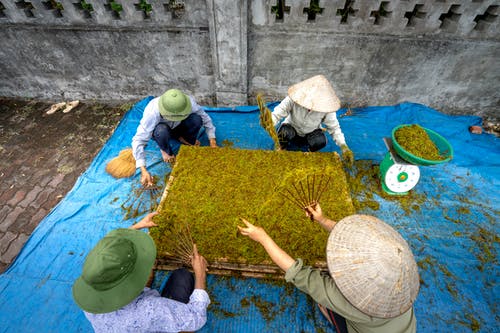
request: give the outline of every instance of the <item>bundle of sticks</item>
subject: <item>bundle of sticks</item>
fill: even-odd
[[[175,242],[174,247],[173,253],[168,256],[168,261],[174,264],[190,267],[192,261],[194,241],[191,235],[190,229],[187,223],[172,233],[172,241]]]
[[[277,187],[278,192],[285,198],[300,209],[303,210],[320,202],[322,195],[328,188],[331,178],[327,173],[327,170],[320,170],[316,171],[310,170],[298,170],[285,177],[283,183]]]
[[[145,213],[151,212],[156,210],[159,205],[159,199],[162,195],[160,186],[157,185],[157,181],[155,178],[153,185],[147,186],[140,186],[132,190],[125,202],[121,206],[126,212],[124,219],[134,218]]]

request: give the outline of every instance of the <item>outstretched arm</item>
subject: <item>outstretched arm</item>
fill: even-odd
[[[266,232],[263,228],[255,226],[249,222],[245,219],[241,218],[242,222],[247,226],[245,227],[237,226],[241,234],[248,237],[262,245],[274,263],[280,267],[285,272],[294,264],[295,260],[277,245],[274,241]]]

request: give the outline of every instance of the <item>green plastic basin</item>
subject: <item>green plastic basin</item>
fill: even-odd
[[[420,165],[424,166],[433,165],[444,163],[450,161],[453,157],[453,149],[449,142],[443,137],[437,133],[429,129],[422,127],[427,133],[429,137],[434,143],[438,149],[439,153],[443,158],[442,160],[429,160],[421,158],[409,152],[400,146],[395,137],[395,132],[399,129],[406,126],[410,126],[413,124],[404,124],[400,125],[392,129],[392,139],[393,147],[397,154],[402,158],[408,162],[416,165]]]

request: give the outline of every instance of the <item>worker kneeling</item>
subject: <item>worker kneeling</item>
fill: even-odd
[[[289,87],[288,92],[288,96],[277,105],[272,113],[272,121],[275,126],[284,118],[277,132],[280,144],[280,148],[284,150],[288,149],[292,144],[299,147],[307,147],[308,151],[315,152],[325,147],[327,143],[327,138],[322,127],[322,123],[325,127],[325,130],[332,136],[335,142],[341,149],[343,159],[348,165],[352,164],[354,158],[352,152],[348,147],[335,113],[340,109],[340,101],[328,80],[322,75],[317,75]]]
[[[315,204],[306,208],[306,215],[312,218],[330,233],[327,245],[327,262],[330,275],[324,274],[319,270],[304,265],[301,259],[294,259],[277,245],[263,228],[255,226],[243,218],[246,227],[238,226],[240,233],[261,244],[276,264],[286,272],[285,279],[310,296],[317,302],[321,311],[336,328],[336,332],[381,333],[405,333],[416,332],[416,319],[414,314],[413,305],[419,291],[419,280],[418,269],[412,253],[406,241],[392,227],[375,217],[366,215],[353,215],[343,218],[338,223],[324,216],[319,205]]]

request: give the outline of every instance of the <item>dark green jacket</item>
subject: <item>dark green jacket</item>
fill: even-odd
[[[337,287],[334,281],[330,276],[308,266],[304,267],[302,259],[298,259],[293,266],[288,269],[285,276],[286,281],[294,284],[297,288],[311,296],[316,302],[334,311],[346,319],[347,327],[349,333],[412,333],[416,332],[416,319],[414,314],[413,307],[404,313],[395,318],[385,319],[372,317],[363,313],[353,306],[346,300]]]

